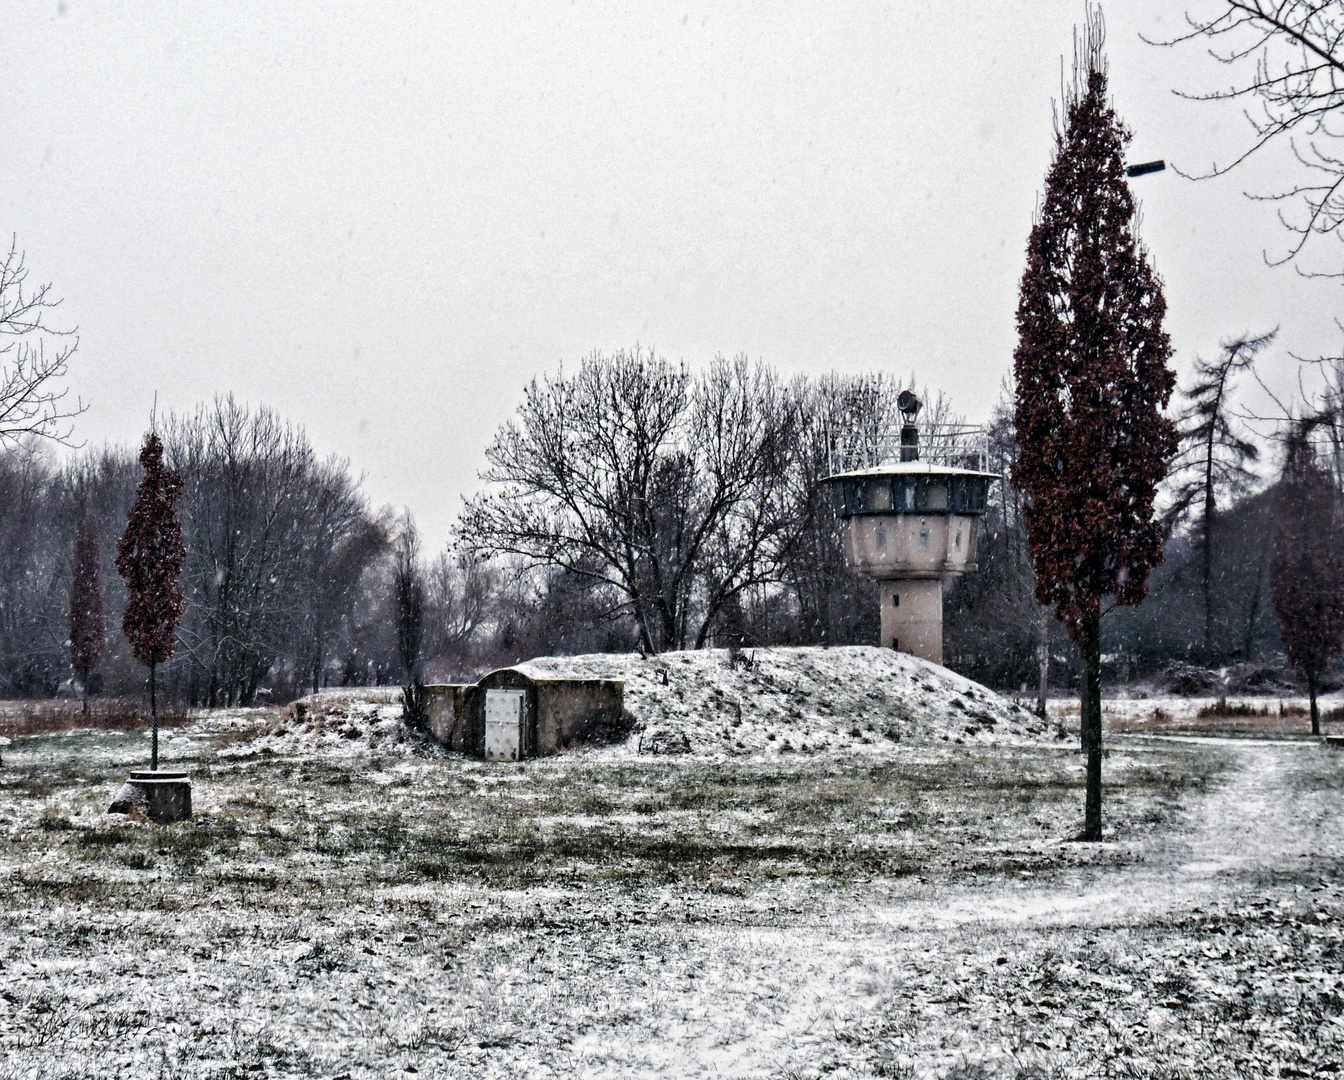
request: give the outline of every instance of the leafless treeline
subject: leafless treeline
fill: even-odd
[[[764,366],[720,359],[699,374],[639,352],[586,359],[578,370],[531,386],[515,424],[504,428],[490,451],[491,473],[504,490],[466,505],[457,543],[438,553],[421,552],[411,517],[372,511],[345,461],[319,458],[303,433],[266,409],[249,410],[228,398],[159,424],[170,462],[188,481],[179,510],[189,550],[183,585],[188,602],[177,654],[162,675],[167,692],[202,704],[247,703],[267,694],[286,697],[320,685],[400,681],[415,672],[437,675],[539,652],[697,646],[735,634],[747,641],[867,641],[875,634],[876,604],[868,585],[846,573],[826,490],[828,432],[889,428],[899,384],[881,375],[784,382]],[[129,450],[105,450],[59,467],[37,454],[6,453],[0,463],[0,695],[52,694],[71,677],[67,617],[74,539],[80,520],[91,519],[100,531],[109,633],[107,653],[95,679],[109,691],[134,692],[142,678],[117,630],[125,600],[110,554],[133,497],[139,471]]]
[[[345,461],[319,457],[303,433],[266,409],[249,410],[228,398],[159,424],[171,462],[188,480],[179,511],[189,547],[183,586],[189,603],[176,657],[163,674],[168,693],[204,705],[287,697],[324,685],[383,683],[457,675],[547,652],[681,648],[726,643],[867,643],[876,640],[878,605],[872,584],[848,574],[827,486],[832,438],[869,439],[896,426],[899,381],[878,375],[782,379],[761,364],[720,359],[698,372],[637,350],[587,359],[527,388],[515,420],[501,428],[488,452],[490,489],[465,505],[454,541],[444,551],[422,551],[410,515],[372,509]],[[1280,647],[1268,587],[1276,520],[1271,432],[1255,433],[1232,407],[1245,350],[1230,342],[1216,398],[1200,399],[1198,378],[1186,400],[1186,450],[1170,480],[1171,536],[1148,603],[1108,619],[1106,648],[1151,666],[1174,657],[1218,664],[1266,655]],[[72,556],[79,522],[88,518],[101,533],[109,648],[94,681],[107,692],[136,692],[143,678],[118,630],[125,597],[111,559],[140,475],[131,450],[90,452],[61,466],[31,452],[0,453],[0,696],[41,696],[71,679],[68,616]],[[1002,687],[1034,680],[1042,638],[1055,655],[1068,655],[1060,631],[1035,602],[1019,492],[1005,482],[992,487],[976,572],[954,585],[946,603],[948,660],[959,669]],[[1322,366],[1322,391],[1298,413],[1342,491],[1344,361]],[[1000,408],[991,425],[991,468],[1007,475],[1015,450],[1009,411]],[[1257,438],[1265,451],[1259,478],[1242,468]]]
[[[252,702],[263,687],[287,694],[323,680],[328,663],[337,657],[360,682],[392,673],[392,665],[378,651],[380,613],[368,610],[367,582],[387,544],[387,524],[371,514],[345,462],[317,457],[303,433],[264,408],[252,412],[227,397],[186,417],[171,417],[160,427],[170,461],[188,480],[179,511],[189,548],[183,586],[188,602],[176,656],[162,674],[168,690],[197,703]],[[5,551],[0,577],[0,694],[29,695],[53,692],[70,675],[63,596],[68,596],[72,543],[79,521],[88,518],[100,533],[109,634],[108,651],[98,672],[109,691],[136,689],[144,674],[133,663],[118,628],[126,599],[112,561],[115,542],[124,527],[140,471],[130,450],[104,450],[57,468],[39,456],[19,453],[0,457],[0,539]]]

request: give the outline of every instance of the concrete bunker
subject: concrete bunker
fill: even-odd
[[[630,733],[632,721],[624,711],[624,683],[617,680],[561,677],[520,665],[488,673],[474,684],[442,684],[425,686],[425,706],[430,732],[448,748],[487,760],[514,761],[529,757],[550,756],[580,744],[602,744],[619,741]]]

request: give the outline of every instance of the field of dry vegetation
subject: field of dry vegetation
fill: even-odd
[[[0,774],[0,1077],[664,1076],[823,1077],[1337,1076],[1344,1057],[1344,831],[1339,814],[1344,758],[1311,742],[1109,735],[1107,844],[1078,844],[1082,767],[1070,744],[972,745],[901,742],[861,754],[648,757],[619,748],[506,766],[441,754],[398,729],[385,705],[349,722],[345,753],[263,752],[237,733],[275,730],[280,710],[198,717],[165,735],[165,764],[193,770],[196,817],[168,827],[103,814],[124,773],[147,758],[143,734],[84,731],[15,737]]]

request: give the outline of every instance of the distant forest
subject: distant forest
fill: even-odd
[[[320,456],[300,429],[270,411],[223,399],[158,424],[169,464],[187,480],[178,511],[189,552],[183,582],[187,605],[174,658],[159,671],[160,691],[193,706],[289,700],[319,687],[446,680],[542,654],[784,644],[874,644],[878,638],[878,590],[847,572],[826,477],[834,444],[895,429],[900,382],[884,375],[782,379],[763,365],[721,358],[700,372],[636,351],[586,357],[575,371],[534,382],[487,452],[486,491],[464,503],[457,531],[444,551],[423,552],[410,514],[372,508],[347,462]],[[1139,677],[1186,666],[1283,665],[1268,573],[1276,534],[1281,434],[1304,419],[1342,497],[1341,364],[1318,365],[1319,393],[1276,422],[1247,423],[1236,396],[1266,338],[1228,343],[1218,361],[1202,364],[1177,407],[1184,441],[1167,486],[1165,560],[1142,607],[1112,611],[1103,624],[1109,678]],[[106,652],[89,681],[93,694],[140,694],[146,679],[119,630],[126,597],[112,560],[140,477],[136,446],[85,452],[64,461],[34,442],[0,449],[0,696],[30,698],[75,691],[69,643],[72,564],[81,525],[98,536],[108,632]],[[1016,449],[1006,402],[990,423],[991,469],[1005,476],[992,490],[979,541],[979,571],[952,584],[944,598],[947,666],[1000,689],[1035,682],[1042,634],[1055,661],[1054,685],[1070,681],[1075,654],[1058,623],[1035,602],[1019,493],[1008,480]],[[939,399],[924,419],[953,421],[955,403]]]

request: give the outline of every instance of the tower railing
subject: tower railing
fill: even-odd
[[[945,424],[920,427],[914,455],[908,438],[900,430],[832,435],[828,441],[830,474],[835,474],[879,467],[914,460],[936,465],[987,472],[989,464],[989,440],[984,428],[978,426]]]

